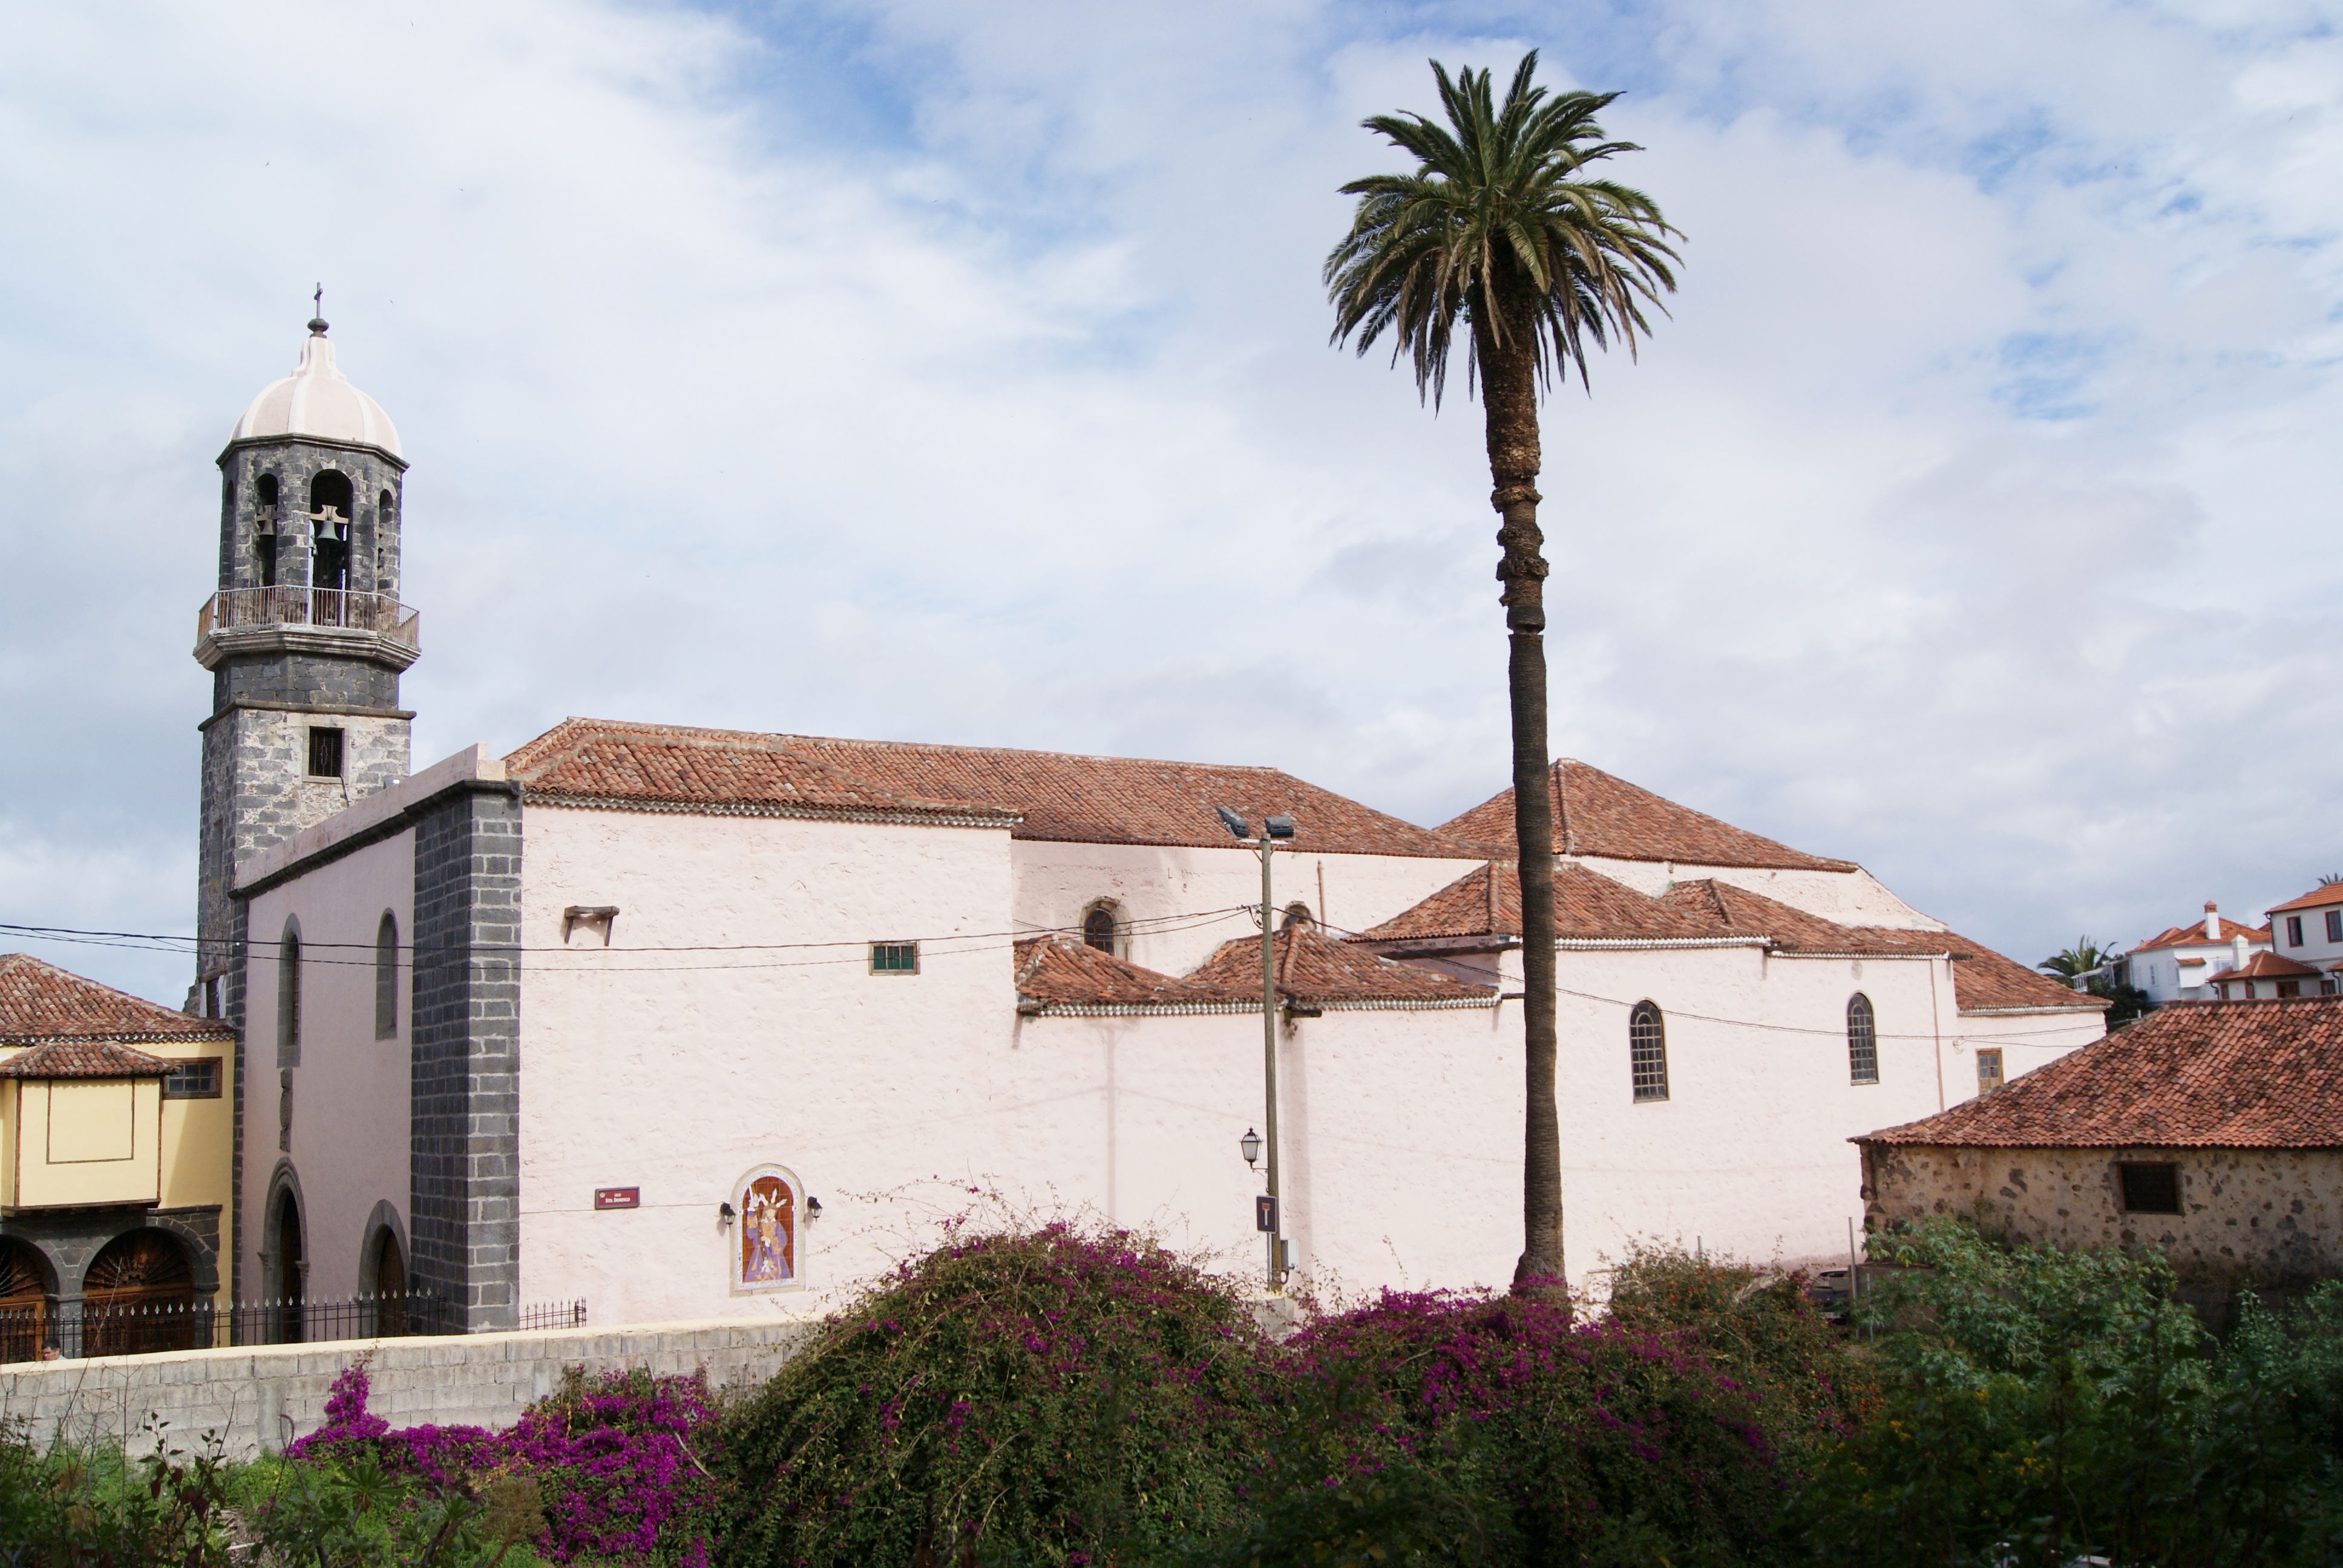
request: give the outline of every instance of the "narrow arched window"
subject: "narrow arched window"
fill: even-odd
[[[1648,1000],[1637,1003],[1631,1011],[1629,1026],[1634,1101],[1664,1101],[1670,1098],[1664,1022],[1660,1008]]]
[[[397,993],[398,943],[397,922],[393,914],[386,910],[378,924],[375,964],[375,1033],[377,1040],[389,1039],[395,1036],[397,1025]]]
[[[254,569],[258,587],[277,586],[278,573],[277,538],[274,531],[279,484],[275,475],[264,474],[256,481],[256,508],[254,542]]]
[[[1879,1081],[1875,1025],[1873,1008],[1866,996],[1858,991],[1850,1000],[1845,1012],[1851,1081],[1855,1084],[1876,1084]]]
[[[1097,906],[1089,910],[1084,917],[1082,927],[1083,940],[1088,946],[1111,955],[1116,949],[1117,924],[1112,908],[1106,906]]]
[[[288,921],[279,944],[277,1033],[277,1065],[281,1070],[299,1065],[301,1040],[301,940],[297,922]]]

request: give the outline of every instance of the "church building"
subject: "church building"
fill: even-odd
[[[1508,794],[1428,829],[1269,769],[571,719],[502,755],[477,746],[411,773],[397,677],[418,656],[417,618],[398,601],[403,457],[388,418],[341,376],[318,320],[294,375],[266,389],[236,425],[225,457],[220,577],[196,648],[216,685],[205,752],[199,1010],[222,1014],[239,1035],[233,1272],[239,1297],[336,1297],[402,1284],[439,1296],[472,1329],[510,1326],[528,1303],[582,1301],[595,1323],[719,1316],[820,1301],[879,1271],[988,1195],[1036,1212],[1086,1211],[1259,1272],[1252,1144],[1265,1128],[1259,857],[1222,823],[1292,819],[1272,864],[1281,1222],[1301,1276],[1329,1289],[1502,1283],[1519,1250],[1523,1075],[1519,903]],[[1584,1284],[1643,1240],[1799,1261],[1840,1255],[1862,1200],[1852,1136],[1932,1114],[2101,1035],[2103,1007],[1946,930],[1853,863],[1790,849],[1570,760],[1553,770],[1562,845],[1561,1108],[1569,1269]]]

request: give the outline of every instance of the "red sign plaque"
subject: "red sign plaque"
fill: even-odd
[[[594,1208],[598,1211],[635,1209],[639,1207],[640,1201],[639,1186],[597,1188],[594,1193]]]

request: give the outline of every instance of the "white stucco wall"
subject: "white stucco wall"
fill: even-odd
[[[1976,1097],[1977,1089],[1976,1051],[1983,1047],[2002,1050],[2004,1083],[2105,1036],[2105,1014],[2094,1010],[1986,1014],[1970,1013],[1960,1016],[1954,1050],[1947,1055],[1946,1080],[1949,1097],[1955,1103]]]
[[[247,1079],[239,1246],[242,1297],[258,1301],[270,1288],[259,1261],[267,1222],[266,1201],[280,1164],[288,1163],[297,1180],[304,1217],[307,1296],[313,1300],[343,1300],[360,1291],[360,1259],[377,1203],[387,1201],[397,1213],[403,1238],[410,1188],[410,1009],[414,841],[411,829],[353,851],[250,900],[246,1030]],[[290,1154],[278,1151],[277,944],[289,916],[297,918],[303,943],[301,1052],[294,1075],[294,1113]],[[375,1038],[375,947],[379,920],[387,909],[398,922],[397,1030],[391,1040]]]
[[[1130,928],[1121,956],[1142,967],[1175,975],[1192,971],[1223,943],[1258,930],[1244,910],[1258,908],[1261,893],[1260,862],[1255,852],[1233,843],[1227,849],[1084,844],[1022,839],[1014,841],[1015,916],[1021,930],[1073,930],[1095,901],[1111,898]],[[1280,910],[1300,901],[1337,932],[1363,930],[1404,911],[1483,862],[1470,859],[1444,859],[1314,853],[1303,847],[1276,855],[1272,868],[1273,900]]]
[[[1712,879],[1755,892],[1796,909],[1845,924],[1914,930],[1946,930],[1944,923],[1911,907],[1865,869],[1839,872],[1781,869],[1715,867],[1677,862],[1626,860],[1581,855],[1571,859],[1651,896],[1660,896],[1674,883]]]
[[[986,1077],[1014,1018],[1007,830],[529,807],[525,813],[520,1075],[520,1298],[524,1302],[586,1299],[595,1323],[725,1315],[805,1306],[808,1292],[883,1267],[908,1209],[885,1194],[1008,1161]],[[736,1293],[728,1264],[737,1234],[719,1226],[718,1208],[754,1166],[779,1164],[799,1179],[799,1289]],[[917,976],[870,975],[864,942],[918,938],[923,945]],[[569,905],[619,907],[609,943],[582,926],[564,947],[561,913]],[[596,1188],[639,1187],[639,1209],[596,1212]],[[851,945],[678,952],[649,950],[842,942]],[[823,1218],[802,1217],[807,1194],[822,1201]]]

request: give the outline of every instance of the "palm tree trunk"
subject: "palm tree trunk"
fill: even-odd
[[[1524,1248],[1514,1272],[1513,1289],[1519,1293],[1560,1294],[1564,1274],[1563,1220],[1556,1081],[1557,1057],[1554,822],[1551,789],[1543,585],[1548,572],[1537,516],[1541,457],[1533,322],[1517,318],[1501,339],[1475,320],[1493,506],[1503,519],[1497,537],[1503,554],[1498,569],[1510,638],[1509,680],[1518,874],[1522,891],[1524,980],[1525,1114],[1523,1182]]]

